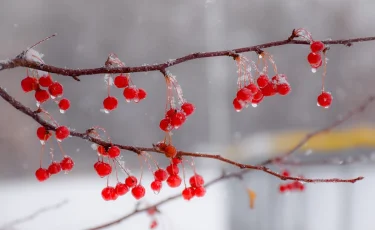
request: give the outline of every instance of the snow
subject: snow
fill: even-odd
[[[44,55],[40,53],[34,49],[29,49],[25,54],[25,58],[26,60],[40,63],[43,63],[43,60],[42,59]]]

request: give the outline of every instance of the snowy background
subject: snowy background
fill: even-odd
[[[151,0],[77,1],[35,0],[31,1],[13,0],[0,0],[0,59],[13,57],[35,42],[56,32],[58,36],[38,47],[45,57],[47,63],[63,67],[82,68],[103,66],[108,54],[114,52],[129,66],[158,63],[194,52],[237,48],[287,38],[293,29],[303,27],[309,30],[316,39],[336,39],[367,36],[374,36],[375,2],[370,0],[355,1],[345,0],[298,1],[202,0]],[[374,63],[375,42],[355,44],[350,48],[334,45],[328,54],[329,59],[326,86],[333,94],[334,102],[328,111],[316,107],[316,98],[321,86],[320,75],[311,73],[305,59],[309,47],[292,45],[267,49],[274,57],[280,72],[286,73],[292,86],[292,93],[285,97],[268,98],[257,108],[249,108],[240,113],[234,111],[231,104],[236,90],[236,66],[230,58],[224,57],[196,60],[178,65],[168,69],[176,76],[184,91],[184,96],[196,105],[197,111],[174,136],[174,144],[183,150],[220,152],[232,159],[239,159],[248,163],[260,161],[252,157],[258,153],[247,148],[241,151],[225,151],[240,141],[261,133],[272,134],[280,131],[299,130],[313,130],[326,126],[362,101],[374,91]],[[375,173],[371,163],[349,166],[293,167],[293,172],[311,177],[345,177],[366,176],[365,180],[355,184],[308,184],[305,193],[282,195],[278,193],[279,180],[258,172],[249,174],[243,184],[233,181],[209,187],[206,197],[188,202],[177,200],[161,207],[160,229],[265,229],[295,230],[304,229],[335,230],[374,229],[373,217],[375,202],[373,198]],[[103,202],[99,194],[106,181],[97,177],[92,167],[96,160],[95,153],[87,142],[74,138],[64,141],[63,148],[76,162],[75,169],[68,175],[59,175],[43,183],[38,183],[33,176],[39,162],[40,145],[35,135],[38,126],[34,121],[18,112],[4,101],[0,101],[0,229],[9,229],[5,224],[30,214],[41,208],[68,200],[66,205],[19,225],[14,225],[14,229],[38,230],[51,229],[85,229],[122,216],[134,209],[135,202],[129,194],[115,202]],[[64,84],[66,96],[72,101],[72,109],[62,116],[51,102],[46,107],[60,123],[82,131],[96,125],[106,128],[114,142],[140,146],[149,146],[163,138],[163,134],[158,128],[158,123],[163,116],[165,95],[165,84],[159,72],[132,74],[134,83],[148,91],[150,97],[138,104],[121,103],[116,111],[108,115],[100,112],[106,89],[102,76],[84,76],[81,83],[66,77],[52,76]],[[19,68],[0,72],[0,85],[26,105],[34,107],[34,97],[22,92],[19,85],[26,69]],[[229,171],[237,170],[209,160],[198,159],[198,171],[208,179],[220,175],[223,166]],[[361,126],[373,127],[375,121],[375,106],[370,106],[365,112],[345,123],[341,128]],[[111,229],[147,229],[151,219],[143,213]],[[332,153],[341,156],[371,155],[375,149],[358,146],[353,149]],[[151,204],[181,190],[164,189],[158,196],[149,193],[145,200]],[[244,185],[257,191],[256,209],[250,211]],[[123,152],[128,167],[137,174],[138,159],[131,153]],[[262,138],[261,146],[268,147],[271,143]],[[114,96],[122,97],[121,91],[113,89]],[[251,53],[247,57],[255,59],[255,54]],[[160,163],[166,165],[166,161],[160,158]],[[146,185],[152,179],[145,177]]]

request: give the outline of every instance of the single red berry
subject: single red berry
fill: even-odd
[[[135,185],[136,187],[137,182],[137,178],[134,176],[128,176],[125,181],[125,184],[130,188],[134,187]]]
[[[48,90],[51,95],[51,96],[56,97],[57,97],[63,94],[63,86],[58,82],[54,82],[49,86]]]
[[[290,93],[291,92],[291,88],[289,84],[287,83],[280,83],[282,84],[278,84],[277,87],[277,92],[281,95],[286,95]]]
[[[286,189],[290,191],[294,189],[294,187],[292,183],[288,183],[287,185],[286,183]]]
[[[183,159],[179,158],[176,157],[172,159],[172,164],[177,165],[181,163],[183,161],[181,160]]]
[[[310,64],[317,64],[322,61],[321,55],[318,53],[310,52],[307,58],[307,59]]]
[[[58,105],[60,109],[65,111],[69,109],[70,107],[70,102],[69,100],[64,98],[65,99],[61,99]]]
[[[202,187],[204,184],[204,180],[202,176],[198,174],[196,174],[192,176],[189,180],[189,182],[191,186],[196,188],[198,187]]]
[[[59,140],[63,140],[69,136],[70,134],[70,133],[69,129],[65,126],[61,126],[57,128],[55,132],[56,138]]]
[[[35,98],[37,102],[42,103],[46,102],[50,97],[49,93],[45,90],[39,89],[40,90],[36,90],[35,94]]]
[[[42,76],[39,78],[39,82],[40,86],[44,87],[48,87],[52,85],[53,83],[53,81],[50,75],[49,74],[47,75]]]
[[[170,175],[167,179],[167,183],[171,188],[175,188],[180,186],[182,181],[180,177],[177,175]]]
[[[189,200],[194,197],[195,193],[195,192],[194,188],[190,187],[185,188],[182,192],[182,196],[185,200]]]
[[[276,86],[273,84],[271,83],[265,86],[266,87],[261,88],[262,94],[265,96],[271,96],[275,95],[277,91],[276,90]]]
[[[184,112],[180,111],[178,111],[175,115],[175,116],[171,118],[171,126],[176,129],[177,129],[186,121],[186,117]]]
[[[49,174],[51,174],[51,175],[59,173],[61,170],[61,166],[59,162],[54,161],[49,165],[48,170]]]
[[[252,83],[251,83],[245,87],[250,90],[253,96],[254,95],[259,91],[259,90],[258,86],[256,84]]]
[[[110,175],[112,171],[112,166],[110,164],[103,162],[99,161],[94,164],[94,167],[97,173],[100,177],[104,177]]]
[[[156,180],[152,182],[150,186],[151,186],[151,189],[155,192],[159,192],[161,190],[162,186],[162,182],[158,180]]]
[[[46,127],[39,127],[37,130],[37,137],[42,141],[47,141],[52,134],[51,135],[50,131],[48,131],[44,128]]]
[[[331,93],[323,91],[322,92],[318,97],[317,99],[318,105],[323,107],[327,108],[331,105],[332,101],[332,97]]]
[[[72,170],[74,166],[74,162],[69,156],[65,156],[60,163],[61,169],[65,171],[70,171]]]
[[[155,229],[158,225],[157,221],[155,219],[153,220],[152,221],[150,225],[150,229]]]
[[[169,118],[172,119],[175,115],[177,112],[177,110],[173,108],[170,108],[166,113],[165,118]]]
[[[154,176],[155,180],[164,181],[168,178],[168,174],[167,171],[166,171],[163,169],[159,169],[154,172]]]
[[[285,177],[289,177],[290,176],[290,172],[287,170],[283,170],[281,174],[281,175]]]
[[[301,182],[298,189],[301,191],[304,191],[305,189],[305,185],[302,183]]]
[[[239,100],[237,99],[239,98],[235,98],[233,101],[233,105],[235,110],[238,112],[239,112],[243,109],[244,105],[244,102],[243,102]]]
[[[257,104],[261,102],[263,100],[264,96],[261,90],[259,90],[253,97],[252,102],[253,104]]]
[[[118,157],[119,156],[121,151],[119,147],[115,146],[111,146],[108,150],[108,153],[109,157],[114,158]]]
[[[47,169],[42,168],[38,168],[40,169],[36,170],[35,175],[38,181],[42,182],[43,181],[47,180],[50,176],[50,175]]]
[[[198,197],[203,197],[206,193],[206,189],[202,186],[203,187],[199,187],[195,188],[194,193],[195,191],[195,196]]]
[[[129,189],[126,184],[120,183],[121,182],[117,183],[116,188],[115,186],[116,193],[120,196],[125,195],[129,190]]]
[[[104,109],[105,109],[109,111],[113,110],[117,108],[118,102],[116,98],[116,97],[109,96],[103,100],[103,105]]]
[[[168,145],[163,142],[159,142],[155,145],[161,150],[159,151],[165,151],[165,150],[167,146]]]
[[[114,83],[117,88],[124,88],[129,86],[129,78],[127,76],[119,75],[120,76],[116,76],[114,80]]]
[[[240,89],[237,93],[237,99],[243,101],[251,101],[252,97],[252,92],[247,88],[244,88]]]
[[[181,108],[187,117],[188,116],[189,116],[194,113],[195,107],[192,103],[186,102],[184,102],[181,106]]]
[[[124,89],[123,94],[123,95],[127,101],[130,101],[136,98],[137,94],[137,89],[134,87],[128,87]]]
[[[27,77],[22,80],[21,82],[21,86],[24,92],[29,92],[37,89],[38,87],[38,80],[35,78],[27,76]]]
[[[175,157],[177,153],[177,149],[172,145],[168,145],[164,150],[166,157],[170,158],[174,158]]]
[[[257,85],[258,83],[259,88],[263,88],[267,86],[270,82],[270,81],[267,75],[263,75],[263,74],[259,76],[257,80]]]
[[[105,201],[113,200],[113,199],[115,196],[116,192],[114,187],[108,186],[104,188],[101,193],[102,197]]]
[[[108,154],[107,150],[105,149],[106,148],[100,145],[97,147],[97,152],[102,155],[105,156],[109,155]]]
[[[177,175],[179,173],[179,169],[177,165],[176,164],[172,164],[168,166],[167,165],[166,171],[167,171],[169,175]]]
[[[146,98],[147,94],[147,93],[144,89],[140,88],[138,90],[138,95],[137,95],[139,100],[142,100]]]
[[[279,192],[283,193],[286,192],[287,188],[286,185],[282,184],[279,186]]]
[[[293,189],[298,190],[300,186],[302,183],[298,181],[295,181],[291,183],[291,184],[293,188]]]
[[[320,41],[315,41],[311,43],[310,47],[311,51],[316,53],[319,52],[323,51],[323,50],[325,47],[324,43],[323,43]]]
[[[138,200],[142,198],[143,196],[144,198],[145,193],[145,189],[142,185],[139,185],[135,186],[133,189],[132,187],[132,191],[131,191],[134,198]]]
[[[159,125],[160,129],[166,132],[169,132],[172,128],[172,126],[170,124],[170,120],[169,118],[165,118],[161,120]]]

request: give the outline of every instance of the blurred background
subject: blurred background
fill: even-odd
[[[286,1],[164,0],[112,1],[0,0],[0,59],[13,58],[27,47],[47,36],[57,32],[58,36],[36,48],[44,54],[46,63],[67,68],[86,68],[103,66],[108,54],[114,52],[129,66],[159,63],[191,53],[238,48],[287,38],[293,29],[303,27],[310,31],[315,39],[337,39],[374,36],[375,2],[368,0],[357,1],[343,0]],[[321,88],[321,73],[312,74],[306,60],[309,50],[308,46],[290,45],[266,49],[273,55],[280,72],[287,74],[293,92],[287,96],[268,98],[256,108],[250,107],[238,114],[231,106],[236,92],[236,66],[231,58],[223,57],[195,60],[169,68],[182,86],[186,99],[196,105],[196,112],[173,136],[174,145],[183,150],[217,153],[244,163],[256,163],[282,153],[289,146],[303,138],[304,133],[325,127],[358,105],[374,91],[374,42],[356,43],[351,47],[336,45],[328,52],[328,70],[325,88],[332,92],[334,102],[328,110],[316,107],[316,98]],[[365,180],[352,184],[308,184],[304,192],[280,194],[278,190],[281,181],[261,172],[250,172],[241,182],[234,180],[220,183],[209,188],[205,197],[187,202],[180,199],[160,207],[159,229],[260,229],[296,230],[303,229],[336,230],[374,229],[373,214],[375,210],[374,187],[375,173],[372,162],[375,158],[374,140],[375,104],[336,129],[347,134],[333,144],[329,136],[320,139],[312,146],[307,145],[290,158],[294,162],[327,159],[331,163],[315,166],[284,166],[272,167],[277,171],[287,168],[295,175],[318,178],[365,176]],[[76,166],[68,175],[57,175],[42,184],[36,181],[34,174],[39,165],[40,144],[35,134],[38,124],[16,110],[4,101],[0,100],[0,229],[86,229],[117,218],[133,210],[136,203],[130,194],[113,202],[104,202],[99,194],[106,184],[105,179],[99,179],[92,167],[97,158],[89,143],[75,137],[63,142],[63,149],[75,160]],[[147,90],[148,98],[138,104],[122,102],[122,91],[113,88],[111,92],[121,100],[117,110],[109,114],[100,112],[107,90],[102,76],[81,76],[81,83],[64,76],[52,76],[64,85],[65,95],[72,101],[72,108],[65,114],[60,114],[56,105],[50,102],[44,106],[59,123],[80,131],[99,125],[107,130],[115,143],[149,147],[164,137],[157,125],[164,115],[165,97],[165,83],[159,72],[132,74],[133,83]],[[25,105],[35,108],[34,97],[21,91],[20,82],[26,75],[26,69],[18,68],[0,72],[0,85]],[[224,168],[229,173],[238,169],[207,159],[196,159],[197,170],[207,181],[220,175]],[[108,229],[148,229],[151,219],[145,214],[141,214]],[[12,221],[27,216],[41,208],[65,201],[69,202],[58,209],[42,214],[28,221],[15,225],[9,225]],[[177,189],[164,188],[159,195],[154,195],[149,189],[143,204],[152,204],[182,190],[182,186]],[[122,152],[127,167],[139,176],[139,163],[134,153]],[[250,188],[257,193],[255,209],[250,209],[246,189]],[[363,133],[368,141],[353,142],[342,149],[340,143],[346,143]],[[150,172],[146,172],[144,182],[148,190],[152,179]],[[299,132],[282,143],[276,141],[295,132]],[[155,156],[162,165],[167,166],[166,159]],[[257,58],[254,52],[246,56],[253,60]],[[49,158],[45,155],[44,164],[48,166]],[[56,158],[62,157],[56,148]],[[192,175],[191,169],[187,169],[187,175]],[[113,176],[109,182],[115,183]]]

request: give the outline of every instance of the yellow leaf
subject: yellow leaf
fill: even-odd
[[[256,195],[255,191],[251,190],[252,189],[247,189],[247,191],[250,203],[250,208],[253,209],[255,204]]]

